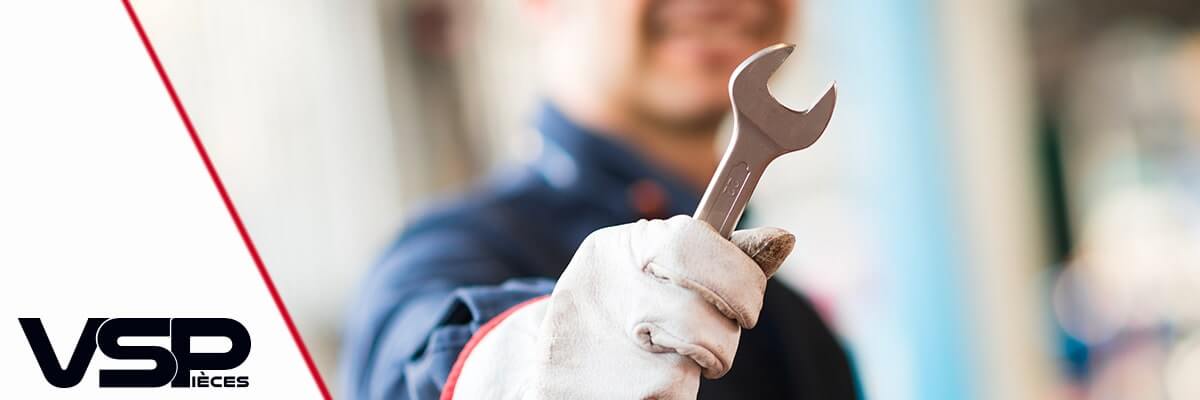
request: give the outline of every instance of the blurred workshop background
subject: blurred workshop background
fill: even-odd
[[[756,223],[781,226],[795,232],[800,240],[783,277],[813,298],[852,350],[870,399],[1200,399],[1200,2],[1193,0],[889,0],[879,1],[803,0],[803,15],[794,31],[801,50],[786,63],[772,90],[785,103],[804,106],[831,80],[839,82],[840,103],[828,131],[817,146],[774,163],[753,201]],[[338,386],[337,355],[342,316],[358,279],[409,215],[437,196],[455,192],[487,170],[530,157],[540,144],[527,125],[537,98],[529,35],[515,1],[461,0],[196,0],[161,2],[133,1],[325,378]]]

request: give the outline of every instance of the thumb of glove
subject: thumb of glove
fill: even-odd
[[[732,234],[730,240],[748,256],[757,263],[765,275],[769,278],[777,271],[783,262],[791,252],[795,243],[795,236],[781,228],[764,227],[737,231]]]

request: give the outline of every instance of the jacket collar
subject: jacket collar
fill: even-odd
[[[537,127],[543,138],[543,149],[536,166],[554,188],[583,195],[627,219],[646,218],[663,218],[680,214],[692,214],[699,201],[699,195],[676,177],[651,164],[626,144],[576,124],[552,104],[544,103],[538,116]]]

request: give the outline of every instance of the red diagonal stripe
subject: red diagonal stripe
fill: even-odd
[[[213,164],[171,82],[129,0],[121,0],[178,113],[215,186],[255,264],[257,269],[305,362],[312,377],[326,400],[332,398],[315,364],[262,261]]]

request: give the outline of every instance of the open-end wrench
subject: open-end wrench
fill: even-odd
[[[780,155],[807,148],[821,136],[830,120],[836,101],[836,86],[832,83],[822,97],[807,111],[796,111],[780,103],[770,94],[767,84],[770,77],[792,52],[795,46],[788,44],[777,44],[756,52],[740,64],[730,77],[729,90],[734,116],[734,125],[731,139],[722,159],[700,202],[694,218],[707,222],[726,238],[730,237],[741,216],[759,180],[769,163]]]

